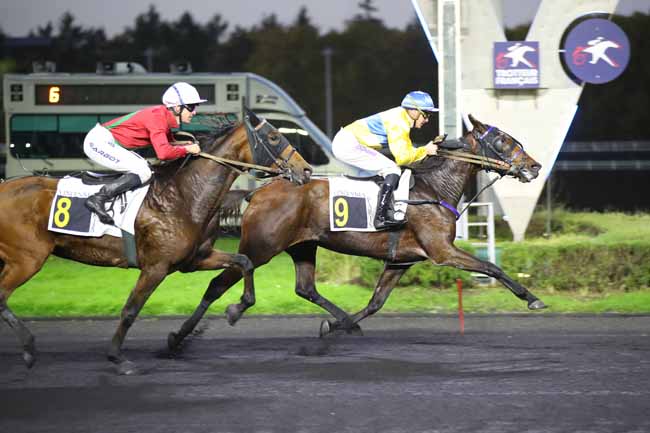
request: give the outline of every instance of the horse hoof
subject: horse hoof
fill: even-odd
[[[33,353],[24,350],[23,355],[23,359],[27,368],[31,369],[35,363],[36,359]]]
[[[230,304],[227,308],[225,314],[226,312],[226,317],[229,324],[229,325],[234,326],[239,319],[241,315],[241,314],[237,305],[235,304]]]
[[[544,304],[544,302],[538,299],[528,304],[528,308],[531,310],[538,310],[547,308],[546,304]]]
[[[319,337],[321,337],[321,338],[325,336],[331,332],[331,325],[329,321],[324,319],[321,323],[319,333]]]
[[[167,345],[168,343],[168,348],[170,351],[174,351],[178,348],[179,342],[177,333],[173,332],[168,333]]]
[[[359,325],[358,324],[354,324],[351,328],[347,329],[346,331],[348,335],[359,336],[363,336],[363,332]]]
[[[126,360],[117,364],[117,374],[120,375],[136,375],[140,372],[139,371],[135,363],[134,363],[130,361]]]

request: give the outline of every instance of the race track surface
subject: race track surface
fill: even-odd
[[[455,316],[383,316],[363,321],[364,336],[317,337],[321,317],[295,317],[243,318],[234,328],[218,317],[202,321],[200,332],[192,337],[178,356],[170,357],[166,350],[166,334],[180,326],[180,319],[142,319],[135,323],[125,344],[126,354],[141,368],[141,375],[119,377],[104,355],[118,320],[27,321],[36,338],[39,359],[32,371],[24,368],[15,336],[5,324],[0,322],[0,433],[41,432],[139,432],[143,433],[228,432],[497,432],[650,432],[650,316],[557,316],[526,314],[509,316],[467,316],[464,335],[460,334]]]

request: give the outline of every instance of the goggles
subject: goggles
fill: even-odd
[[[190,112],[195,112],[199,104],[195,104],[197,103],[193,104],[185,104],[182,106]]]
[[[418,108],[416,108],[418,112],[422,115],[424,119],[428,121],[431,115],[431,113],[427,113]]]

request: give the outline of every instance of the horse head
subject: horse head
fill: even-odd
[[[244,118],[244,123],[248,137],[252,158],[254,163],[268,167],[276,167],[281,171],[283,176],[288,178],[293,182],[301,185],[307,183],[310,179],[313,169],[294,148],[283,134],[282,134],[264,118],[260,118],[252,111],[245,107]]]
[[[472,144],[470,143],[472,153],[503,162],[503,168],[494,168],[499,174],[513,176],[523,183],[530,182],[538,176],[541,165],[524,151],[523,145],[510,135],[493,126],[487,125],[475,119],[470,113],[469,118],[474,128],[465,137],[471,137]]]

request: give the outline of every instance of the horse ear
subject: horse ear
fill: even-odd
[[[487,129],[485,125],[481,122],[475,118],[470,114],[468,114],[468,117],[474,128],[480,131],[483,131]]]
[[[244,107],[244,115],[248,118],[250,122],[253,127],[256,127],[261,121],[253,111],[246,107]]]

